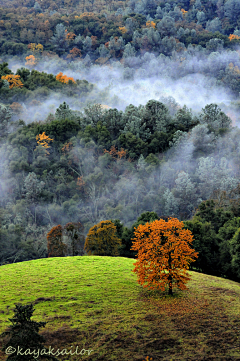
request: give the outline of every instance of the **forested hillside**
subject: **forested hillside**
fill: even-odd
[[[141,0],[119,1],[19,1],[0,1],[0,132],[1,137],[0,182],[0,264],[39,258],[47,256],[47,233],[54,227],[80,221],[86,235],[91,227],[103,220],[114,220],[122,246],[120,255],[133,258],[134,252],[130,250],[134,226],[159,218],[178,217],[195,234],[194,247],[200,254],[194,266],[196,270],[236,280],[240,279],[239,252],[239,192],[240,132],[239,128],[240,56],[240,0],[182,1]]]

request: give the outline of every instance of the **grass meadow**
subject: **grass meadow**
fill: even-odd
[[[8,319],[12,317],[15,303],[33,303],[35,309],[32,320],[48,322],[40,333],[46,338],[45,346],[61,350],[65,349],[70,350],[92,350],[90,354],[58,356],[59,360],[69,361],[86,360],[92,361],[101,360],[135,361],[160,360],[198,361],[203,360],[240,360],[240,283],[191,271],[191,280],[188,284],[189,290],[185,291],[174,290],[174,297],[168,296],[166,292],[145,290],[137,282],[137,276],[132,272],[134,259],[115,257],[87,256],[42,259],[0,266],[0,332],[4,331],[10,324]],[[7,356],[1,350],[0,360],[6,360]],[[1,338],[1,348],[3,343],[3,338]]]

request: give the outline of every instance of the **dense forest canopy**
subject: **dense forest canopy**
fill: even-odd
[[[134,227],[160,218],[177,217],[195,235],[194,246],[199,255],[194,267],[202,272],[239,279],[239,166],[240,150],[239,146],[240,40],[240,0],[157,1],[153,0],[108,1],[50,1],[13,0],[6,2],[0,0],[0,132],[1,138],[0,157],[0,264],[43,257],[47,257],[47,236],[52,228],[80,222],[86,236],[89,230],[100,222],[109,220],[114,223],[122,243],[121,256],[132,257],[136,254],[131,249]]]

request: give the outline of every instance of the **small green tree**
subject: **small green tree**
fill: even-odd
[[[0,136],[2,137],[7,135],[8,133],[8,127],[12,116],[12,112],[9,107],[2,104],[0,104]]]
[[[231,264],[234,275],[234,278],[238,280],[240,279],[240,228],[238,228],[233,237],[229,242],[231,259]]]
[[[9,319],[12,324],[1,336],[6,336],[8,339],[4,346],[2,350],[9,354],[6,361],[21,361],[37,359],[49,359],[57,361],[57,359],[51,355],[48,354],[49,351],[45,348],[43,344],[45,341],[44,337],[38,333],[40,328],[45,327],[46,322],[40,322],[32,321],[31,319],[34,309],[32,304],[27,305],[17,304],[14,310],[14,314],[13,318]]]
[[[215,275],[219,275],[219,246],[217,240],[217,236],[210,222],[202,222],[197,218],[199,217],[195,217],[191,220],[183,222],[186,229],[190,230],[194,238],[193,243],[193,247],[199,254],[198,258],[194,264],[194,267],[204,273]]]
[[[216,131],[223,128],[228,129],[231,127],[231,120],[225,113],[221,111],[221,108],[216,104],[211,104],[213,103],[206,105],[202,110],[202,114],[200,115],[200,119],[201,123],[207,123],[209,126],[211,130],[215,130]]]
[[[84,248],[89,255],[94,254],[92,255],[111,256],[119,256],[119,249],[121,246],[121,240],[117,236],[117,229],[113,222],[109,220],[107,220],[99,223],[91,228],[90,229],[85,242]]]
[[[71,110],[66,102],[64,102],[58,106],[60,107],[56,109],[55,115],[56,119],[60,120],[71,119],[73,115]]]
[[[221,270],[220,276],[225,276],[229,279],[233,279],[232,280],[236,279],[236,276],[235,271],[233,268],[233,259],[232,257],[234,249],[233,248],[233,238],[236,237],[236,234],[240,226],[240,217],[234,217],[226,222],[219,230],[216,241],[218,242],[219,246],[219,253],[218,257],[220,272]]]
[[[68,222],[64,227],[64,232],[68,239],[67,246],[67,250],[68,254],[74,256],[83,254],[83,250],[84,242],[85,238],[83,233],[84,229],[83,225],[79,222],[73,223],[75,222]]]

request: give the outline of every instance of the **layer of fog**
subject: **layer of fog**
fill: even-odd
[[[65,101],[75,110],[82,110],[89,103],[101,103],[122,110],[130,103],[137,106],[141,104],[145,105],[149,99],[161,100],[165,97],[172,96],[180,106],[186,105],[195,112],[199,112],[206,104],[215,103],[220,105],[224,111],[230,110],[230,116],[235,113],[235,122],[239,116],[228,105],[237,98],[232,95],[230,90],[219,85],[214,75],[219,69],[224,69],[231,63],[240,67],[240,60],[238,51],[224,51],[208,54],[191,55],[188,51],[184,58],[157,56],[147,53],[140,58],[126,58],[123,63],[115,61],[108,65],[94,65],[84,60],[68,62],[60,58],[40,60],[34,69],[57,75],[60,71],[69,76],[81,80],[85,79],[91,83],[95,84],[94,90],[87,96],[82,96],[78,98],[69,98],[62,94],[54,93],[42,102],[39,107],[26,104],[22,104],[27,110],[25,116],[31,114],[31,119],[27,116],[27,122],[35,120],[43,120],[49,112],[54,113],[59,104]],[[9,60],[9,66],[14,72],[21,67],[26,67],[24,63]]]

